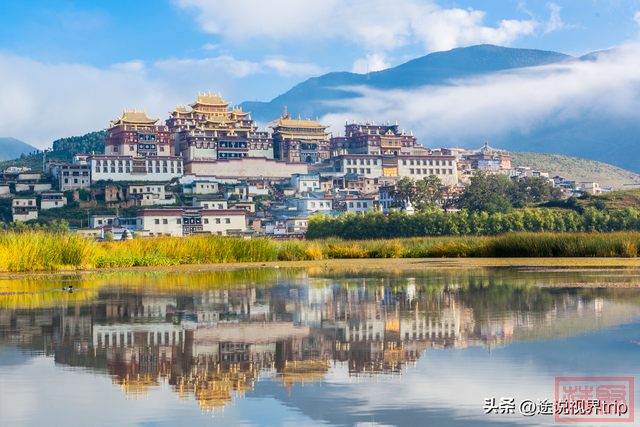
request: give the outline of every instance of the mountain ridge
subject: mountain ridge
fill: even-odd
[[[441,52],[436,52],[407,62],[392,68],[367,74],[358,74],[347,72],[334,72],[307,79],[268,102],[244,102],[238,105],[245,111],[250,111],[253,119],[265,123],[280,117],[285,104],[292,115],[313,118],[333,114],[342,114],[348,111],[348,102],[337,103],[332,101],[346,101],[360,97],[358,93],[339,89],[343,87],[357,86],[380,90],[407,89],[429,86],[442,87],[455,84],[455,80],[507,72],[511,70],[577,61],[595,61],[599,55],[613,52],[617,49],[595,52],[578,57],[545,50],[511,48],[489,45],[480,45]],[[498,132],[489,140],[494,146],[509,150],[551,153],[586,158],[607,163],[640,174],[640,151],[636,148],[640,140],[640,120],[623,117],[608,118],[585,115],[569,119],[546,120],[526,132],[518,130]],[[484,140],[485,136],[471,137],[463,141],[451,137],[425,138],[418,135],[419,142],[429,147],[466,145]]]
[[[34,151],[40,151],[35,147],[22,141],[12,137],[0,137],[0,160],[5,161],[11,160],[19,158],[23,154],[28,154]]]

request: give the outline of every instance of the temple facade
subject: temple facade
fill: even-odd
[[[318,120],[312,121],[310,119],[302,120],[298,116],[298,120],[293,120],[286,114],[276,121],[278,122],[271,127],[273,130],[274,154],[277,159],[288,162],[297,163],[314,163],[328,161],[330,157],[330,143],[326,129],[329,127],[321,125]]]
[[[408,136],[403,129],[399,130],[397,122],[393,125],[386,124],[378,125],[374,122],[361,123],[360,125],[356,124],[354,119],[352,124],[346,123],[344,136],[340,135],[331,139],[330,143],[331,157],[337,157],[343,155],[378,155],[395,156],[428,155],[430,151],[419,144],[411,131]]]
[[[260,132],[248,112],[243,112],[241,108],[234,107],[228,111],[228,107],[232,104],[222,100],[220,95],[215,95],[207,94],[199,94],[196,103],[189,104],[190,110],[183,106],[178,106],[170,113],[170,117],[166,122],[175,144],[177,153],[187,161],[209,161],[235,159],[246,157],[256,157],[273,158],[273,141],[270,135],[266,130]]]
[[[175,154],[172,137],[167,126],[156,124],[160,119],[149,119],[144,111],[139,111],[135,110],[124,111],[123,116],[114,121],[110,121],[111,125],[107,130],[108,135],[105,141],[105,155],[112,156],[128,156],[141,157],[164,156],[172,156]]]

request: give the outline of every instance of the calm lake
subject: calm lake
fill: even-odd
[[[556,398],[556,377],[632,377],[640,388],[640,287],[569,287],[577,283],[640,283],[639,268],[505,268],[388,270],[266,267],[231,271],[176,273],[129,272],[101,274],[40,276],[0,280],[0,425],[10,426],[444,426],[556,425],[555,416],[539,409]],[[523,416],[519,405],[529,399],[539,407],[532,416]],[[640,400],[640,392],[630,392],[626,399]],[[583,422],[578,425],[606,425],[614,422]],[[73,293],[61,291],[72,284]]]

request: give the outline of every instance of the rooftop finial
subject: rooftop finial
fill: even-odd
[[[210,98],[211,94],[210,90],[209,89],[208,95]]]

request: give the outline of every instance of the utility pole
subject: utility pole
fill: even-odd
[[[87,209],[86,210],[88,217],[87,229],[88,228],[90,228],[90,211],[91,210]]]

